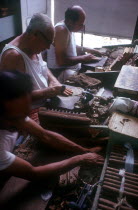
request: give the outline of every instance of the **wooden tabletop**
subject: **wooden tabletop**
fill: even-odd
[[[121,70],[119,75],[116,81],[114,88],[120,90],[122,92],[127,92],[133,94],[138,94],[138,67],[136,67],[128,65],[124,65]]]
[[[109,128],[110,130],[115,132],[118,133],[138,139],[138,118],[134,117],[124,114],[116,112],[114,112],[109,122]]]

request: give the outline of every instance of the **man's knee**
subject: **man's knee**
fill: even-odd
[[[62,83],[64,83],[69,77],[78,73],[78,72],[79,71],[75,70],[68,69],[62,72],[61,73],[58,78],[58,80]]]

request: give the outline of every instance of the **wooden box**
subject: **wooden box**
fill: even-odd
[[[128,142],[130,143],[138,148],[138,118],[134,117],[124,114],[118,112],[114,112],[109,122],[109,127],[111,139],[112,143],[116,143],[125,144],[123,143]]]
[[[129,65],[124,65],[121,70],[119,75],[115,83],[114,87],[114,91],[116,96],[120,96],[129,97],[129,98],[137,100],[138,98],[138,67],[134,67]]]

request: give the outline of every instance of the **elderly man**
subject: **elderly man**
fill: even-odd
[[[31,97],[32,83],[30,77],[26,74],[22,73],[18,71],[0,72],[0,89],[4,91],[0,91],[0,174],[4,176],[5,175],[10,175],[20,177],[29,180],[47,180],[59,175],[83,163],[98,163],[103,160],[101,156],[95,153],[89,153],[95,150],[95,148],[91,149],[87,149],[74,143],[57,133],[44,129],[33,121],[28,116],[30,109],[31,101]],[[71,152],[77,155],[68,159],[58,162],[36,167],[33,166],[28,162],[16,156],[12,153],[18,134],[20,130],[25,131],[37,137],[41,141],[48,146],[52,147],[58,150],[65,152]]]
[[[48,54],[47,58],[48,66],[56,77],[57,77],[59,81],[64,82],[69,76],[74,74],[78,72],[80,69],[80,63],[83,63],[92,61],[93,59],[97,59],[96,57],[91,54],[92,53],[99,55],[101,55],[99,51],[93,49],[85,48],[83,49],[83,53],[87,52],[90,54],[77,56],[77,53],[76,45],[73,32],[77,32],[83,29],[84,25],[85,17],[86,15],[83,9],[79,6],[74,6],[72,7],[67,9],[65,13],[65,20],[60,22],[55,25],[55,37],[54,42],[51,46],[49,51],[48,49]]]
[[[1,54],[1,64],[0,69],[11,70],[16,69],[29,74],[32,78],[34,86],[33,97],[37,102],[34,103],[41,105],[45,102],[45,98],[49,98],[54,96],[58,94],[62,94],[64,90],[64,94],[69,95],[73,92],[69,89],[64,89],[62,86],[52,74],[48,68],[46,62],[43,61],[40,53],[44,50],[49,48],[53,41],[54,37],[54,29],[50,19],[49,19],[47,15],[41,14],[34,14],[26,30],[26,32],[16,38],[5,46]]]

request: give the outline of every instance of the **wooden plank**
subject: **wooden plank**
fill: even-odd
[[[138,67],[136,67],[124,65],[121,70],[119,75],[116,81],[114,88],[121,92],[125,92],[133,94],[138,94]]]
[[[126,47],[124,50],[123,54],[122,55],[122,56],[119,55],[110,66],[109,69],[114,70],[121,70],[122,66],[125,65],[130,58],[133,57],[134,53],[134,47]]]
[[[138,139],[138,118],[137,118],[130,116],[120,113],[114,112],[109,122],[109,129],[112,131],[128,136],[133,137],[137,139]]]

